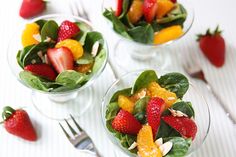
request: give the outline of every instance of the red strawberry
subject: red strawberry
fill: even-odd
[[[117,0],[117,9],[115,13],[116,16],[120,16],[122,12],[123,0]]]
[[[4,110],[2,114],[4,121],[4,126],[5,128],[9,133],[30,141],[36,141],[37,139],[37,135],[28,115],[27,112],[21,109],[15,110],[12,108],[8,106],[4,107]]]
[[[144,16],[147,22],[150,23],[152,22],[156,15],[157,9],[157,0],[144,0],[143,5],[143,10]]]
[[[34,74],[39,76],[44,77],[50,80],[55,80],[56,76],[57,76],[55,72],[52,67],[47,64],[34,64],[30,65],[26,65],[28,66],[24,67],[24,70],[29,71]]]
[[[209,29],[207,31],[205,35],[198,35],[198,37],[199,45],[201,49],[205,56],[209,59],[211,63],[217,67],[220,67],[224,65],[225,59],[225,42],[222,36],[221,35],[221,30],[220,32],[218,25],[216,29],[214,32],[215,33],[211,33]]]
[[[74,61],[72,52],[70,51],[71,50],[65,47],[60,47],[62,48],[52,48],[47,50],[47,54],[50,61],[57,72],[60,73],[64,71],[65,70],[73,70],[73,61]]]
[[[63,40],[68,39],[75,36],[75,35],[79,33],[80,30],[78,26],[74,23],[67,20],[65,21],[63,21],[60,26],[58,32],[58,38],[57,40],[58,42]]]
[[[136,120],[134,116],[130,113],[126,111],[121,109],[117,115],[116,116],[112,123],[112,128],[119,132],[126,134],[137,135],[137,134],[142,127],[142,125],[138,122],[140,121]]]
[[[149,124],[152,128],[152,129],[154,137],[155,137],[155,133],[156,134],[160,124],[161,115],[165,108],[165,101],[163,99],[156,97],[154,97],[149,100],[146,110],[147,116],[148,125]]]
[[[183,137],[188,138],[192,138],[194,140],[195,137],[197,132],[197,127],[195,123],[192,119],[185,117],[179,117],[169,116],[165,116],[161,118],[170,126],[180,133]]]
[[[20,12],[19,10],[19,15],[23,18],[29,18],[37,15],[41,13],[45,10],[46,6],[46,3],[42,0],[23,0],[22,4],[21,5]]]

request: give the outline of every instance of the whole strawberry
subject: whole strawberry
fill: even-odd
[[[26,111],[25,111],[21,109],[15,110],[12,108],[8,106],[4,107],[2,115],[4,122],[4,126],[5,128],[9,133],[22,138],[26,140],[32,141],[36,141],[37,140],[37,136],[29,117]]]
[[[160,125],[160,123],[161,115],[163,111],[165,108],[165,103],[163,99],[156,97],[154,97],[149,100],[146,110],[147,116],[148,125],[149,124],[152,128],[154,138]]]
[[[41,13],[45,10],[46,6],[46,2],[45,2],[42,0],[23,0],[23,1],[20,8],[19,15],[23,18],[29,18],[37,15]]]
[[[206,34],[202,35],[198,35],[198,39],[200,48],[205,56],[208,58],[211,63],[217,67],[220,67],[224,65],[225,59],[225,43],[224,39],[221,35],[221,30],[220,32],[218,25],[217,27],[213,33],[211,33],[209,29],[207,30]]]
[[[139,131],[142,127],[142,126],[136,118],[135,120],[135,117],[130,113],[126,111],[121,109],[114,119],[112,123],[112,128],[119,132],[126,134],[135,135],[137,135]]]
[[[74,23],[67,20],[65,21],[63,21],[60,26],[58,32],[58,38],[57,40],[58,42],[63,40],[71,38],[78,34],[80,30],[78,26]]]

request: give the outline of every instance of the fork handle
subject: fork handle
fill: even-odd
[[[224,111],[229,118],[233,123],[235,126],[236,124],[236,115],[234,111],[233,113],[233,110],[229,108],[227,104],[224,103],[224,102],[212,88],[210,84],[207,82],[205,82],[206,84],[207,89],[211,92],[221,106]]]

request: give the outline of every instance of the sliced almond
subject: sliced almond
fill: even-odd
[[[170,142],[167,142],[161,145],[159,148],[162,153],[162,156],[165,156],[171,149],[173,145],[173,143],[169,141]]]
[[[98,52],[99,46],[100,43],[97,41],[96,41],[93,46],[92,48],[92,52],[91,53],[94,58],[96,56]]]
[[[177,99],[174,97],[169,97],[167,98],[169,101]]]
[[[51,38],[47,36],[45,40],[43,41],[46,42],[50,42],[52,39]]]
[[[131,150],[137,147],[137,143],[136,142],[132,142],[134,143],[127,149],[130,150]]]
[[[155,143],[159,148],[163,143],[163,138],[160,138],[156,140]]]
[[[37,54],[41,59],[44,64],[46,61],[44,55],[43,57],[43,52],[42,51],[38,51]]]
[[[41,35],[39,34],[35,34],[34,33],[33,38],[39,42],[41,42]]]
[[[168,109],[174,117],[187,117],[189,116],[184,113],[178,110],[175,110],[170,108]]]

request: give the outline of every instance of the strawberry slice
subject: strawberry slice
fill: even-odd
[[[144,0],[143,5],[143,13],[145,18],[148,23],[151,23],[155,17],[156,16],[157,8],[157,0]]]
[[[126,134],[135,135],[137,135],[139,131],[142,127],[142,126],[136,118],[135,120],[135,117],[130,113],[126,111],[121,109],[112,122],[112,128],[119,132]]]
[[[67,20],[65,21],[63,21],[60,26],[58,32],[58,38],[57,40],[58,42],[63,40],[71,38],[78,34],[80,30],[78,26],[73,22],[71,22]]]
[[[24,70],[28,71],[34,74],[35,75],[43,77],[53,81],[54,79],[55,81],[56,76],[57,76],[55,71],[54,71],[52,67],[47,64],[30,64],[32,65],[28,65],[24,67]]]
[[[189,118],[185,117],[179,117],[169,116],[165,116],[161,118],[170,126],[180,133],[183,137],[188,138],[192,138],[194,140],[195,137],[197,132],[197,126],[193,120]]]
[[[117,0],[117,9],[115,13],[116,16],[120,16],[122,12],[123,0]]]
[[[64,71],[65,70],[73,70],[73,55],[71,51],[69,51],[71,50],[65,47],[60,47],[62,48],[52,48],[47,50],[47,54],[50,61],[57,72],[60,73]]]
[[[46,6],[46,5],[45,1],[41,0],[23,0],[23,1],[20,8],[19,15],[23,18],[28,18],[32,17],[41,13],[45,10]]]
[[[156,97],[154,97],[149,100],[146,110],[147,116],[148,125],[149,124],[152,128],[154,138],[160,125],[160,123],[161,115],[165,108],[165,101],[163,99]]]

